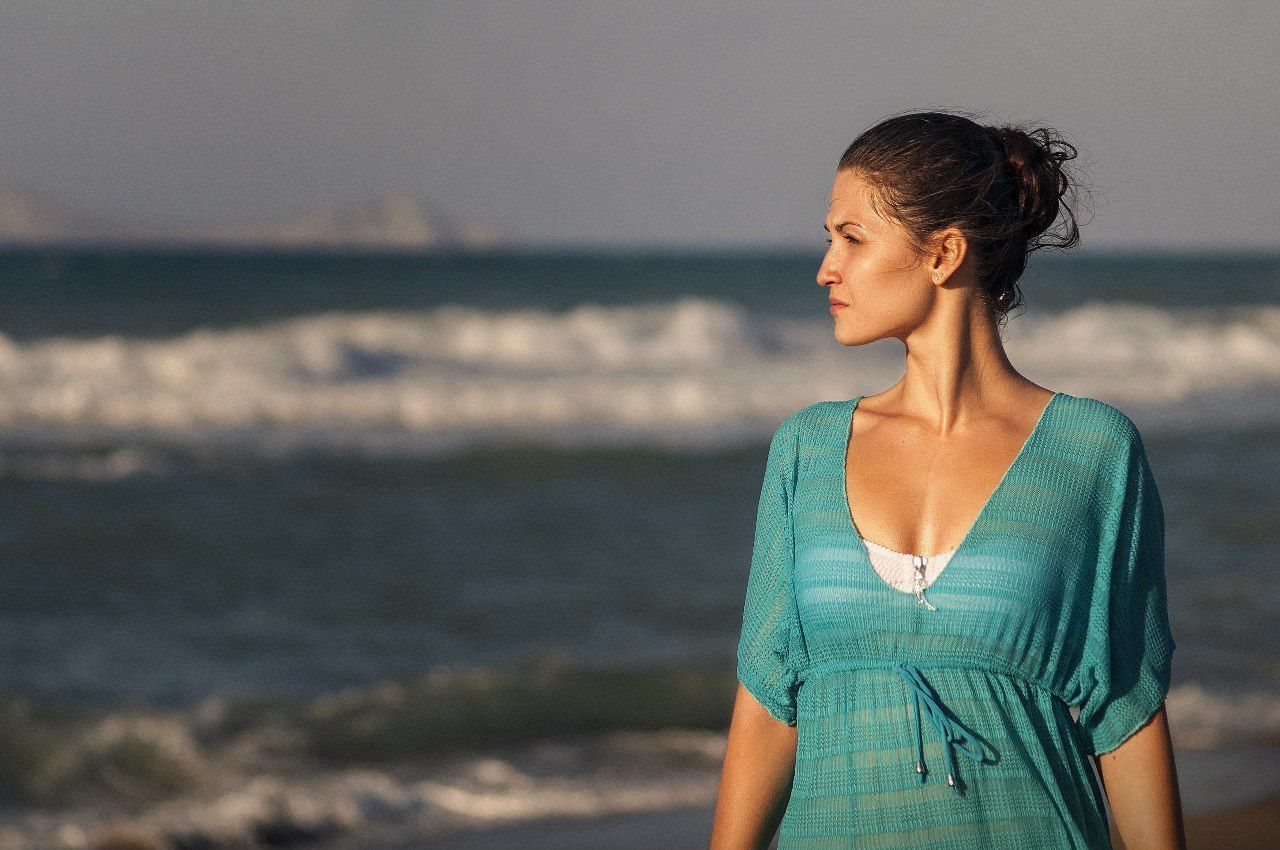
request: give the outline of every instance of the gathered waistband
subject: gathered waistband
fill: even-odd
[[[1003,675],[1017,679],[1039,689],[1043,690],[1061,699],[1061,695],[1045,684],[1029,677],[1024,673],[1016,669],[993,664],[985,659],[928,659],[908,662],[886,659],[843,659],[816,664],[802,670],[798,673],[798,680],[803,681],[841,673],[868,670],[883,670],[891,673],[898,664],[907,663],[920,670],[933,669],[971,669]]]
[[[985,754],[977,737],[957,719],[922,671],[926,670],[953,669],[979,670],[1013,678],[1053,695],[1061,702],[1061,697],[1051,689],[1018,671],[992,664],[986,659],[953,658],[912,661],[877,659],[844,659],[816,664],[800,672],[798,677],[802,682],[848,672],[871,670],[882,670],[900,677],[906,686],[908,699],[913,701],[916,737],[916,757],[915,771],[922,782],[926,781],[927,769],[924,758],[923,719],[927,718],[941,743],[947,762],[947,783],[958,793],[956,762],[954,752],[956,748],[978,764],[985,760]]]

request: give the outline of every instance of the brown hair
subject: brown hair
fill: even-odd
[[[1068,249],[1080,241],[1075,211],[1063,199],[1070,189],[1074,198],[1079,192],[1062,165],[1077,156],[1077,149],[1054,131],[1043,127],[1028,131],[1019,126],[983,126],[965,115],[931,111],[896,115],[866,130],[851,144],[840,159],[837,171],[856,170],[873,185],[873,201],[880,215],[899,222],[907,230],[917,252],[923,252],[931,236],[952,225],[964,232],[974,259],[981,290],[1002,328],[1009,312],[1023,303],[1018,283],[1031,253],[1045,247]],[[1062,210],[1066,213],[1064,232],[1050,231]]]

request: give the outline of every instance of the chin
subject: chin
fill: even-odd
[[[859,346],[875,342],[886,338],[891,335],[887,331],[879,334],[868,333],[866,328],[859,327],[851,323],[847,325],[837,322],[834,329],[834,338],[844,346]]]
[[[864,338],[848,329],[837,326],[834,332],[835,339],[843,345],[848,346],[852,346],[864,344],[870,340]]]

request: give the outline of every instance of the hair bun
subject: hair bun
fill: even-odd
[[[1060,211],[1060,201],[1069,189],[1069,180],[1062,167],[1062,163],[1076,157],[1077,149],[1043,127],[1028,132],[1013,126],[983,128],[1003,154],[1005,165],[1012,180],[1016,205],[1022,224],[1022,230],[1028,240],[1034,239],[1052,227]]]

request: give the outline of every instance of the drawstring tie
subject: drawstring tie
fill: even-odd
[[[942,742],[948,765],[947,782],[959,793],[954,777],[957,773],[953,745],[958,746],[963,753],[978,763],[984,760],[984,754],[978,741],[956,721],[946,716],[936,693],[915,665],[904,662],[897,662],[892,666],[893,671],[899,674],[914,691],[915,701],[915,721],[917,737],[917,759],[916,770],[922,782],[926,781],[925,774],[921,712],[922,701],[927,710],[930,721]]]

